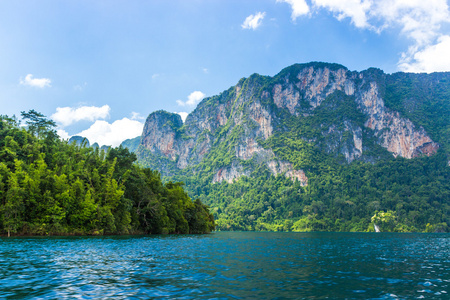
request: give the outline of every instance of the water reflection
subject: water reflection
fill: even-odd
[[[450,274],[450,234],[371,234],[349,233],[281,233],[221,232],[208,235],[188,236],[110,237],[32,238],[0,238],[0,298],[46,298],[50,299],[79,298],[85,299],[100,298],[127,299],[131,298],[226,299],[259,298],[264,299],[318,299],[327,298],[369,299],[412,298],[422,297],[440,299],[447,296]]]

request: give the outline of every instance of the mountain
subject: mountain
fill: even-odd
[[[95,148],[93,149],[99,148],[105,152],[106,152],[112,147],[110,146],[104,145],[100,147],[98,143],[96,141],[94,144],[90,145],[90,141],[85,137],[79,136],[73,136],[69,139],[68,143],[70,144],[74,143],[79,146],[88,147],[86,148],[90,147]],[[129,149],[129,151],[134,152],[137,148],[132,146],[135,144],[129,144],[131,140],[127,140],[123,142],[124,146],[125,147]]]
[[[105,152],[108,152],[109,149],[111,149],[111,146],[105,145],[101,145],[103,146],[99,147],[98,143],[94,143],[92,146],[92,148],[101,148],[99,149]]]
[[[122,142],[120,146],[121,146],[124,148],[128,148],[130,152],[136,152],[140,144],[141,137],[139,136],[137,137],[132,139],[128,139]]]
[[[68,140],[69,144],[75,143],[77,145],[86,147],[90,147],[90,143],[88,139],[84,137],[80,136],[73,136]]]
[[[386,74],[381,70],[372,68],[361,72],[350,71],[342,65],[315,62],[290,66],[273,77],[254,74],[218,95],[204,99],[183,123],[179,115],[163,111],[154,112],[148,116],[136,153],[141,164],[158,170],[169,180],[184,181],[191,196],[199,198],[211,206],[220,230],[327,230],[362,231],[372,228],[380,213],[390,213],[393,217],[392,224],[383,224],[390,230],[401,231],[448,230],[450,205],[450,73],[417,74],[405,73]]]

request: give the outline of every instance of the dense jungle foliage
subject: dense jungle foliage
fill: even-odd
[[[32,110],[27,113],[22,112],[22,116],[26,123],[26,127],[20,126],[20,121],[16,117],[0,116],[0,230],[1,234],[30,235],[114,234],[157,233],[207,233],[214,229],[214,220],[207,207],[198,200],[192,201],[179,182],[162,183],[159,172],[142,168],[135,164],[136,156],[125,148],[111,148],[106,151],[60,140],[54,129],[55,123],[36,111]]]
[[[450,169],[445,152],[440,150],[435,156],[410,159],[390,157],[375,163],[356,161],[349,164],[339,163],[343,159],[326,154],[314,147],[305,147],[299,142],[280,135],[273,149],[281,157],[285,157],[304,170],[308,178],[308,186],[302,186],[283,175],[273,176],[264,164],[247,176],[243,176],[231,183],[224,182],[212,184],[212,177],[192,176],[186,175],[166,178],[183,180],[191,196],[199,198],[211,207],[216,220],[217,230],[258,230],[281,231],[374,231],[373,220],[377,220],[376,224],[384,231],[415,232],[419,231],[438,232],[448,232],[450,221]],[[390,220],[372,218],[384,212],[390,212]],[[380,152],[387,151],[379,148]]]
[[[354,162],[347,166],[338,164],[328,165],[317,161],[317,172],[306,172],[309,186],[303,187],[282,175],[275,177],[264,166],[248,176],[243,176],[233,183],[224,182],[217,184],[206,183],[199,186],[194,178],[187,186],[192,195],[196,195],[212,207],[219,230],[326,231],[373,231],[372,217],[381,212],[392,212],[392,224],[385,227],[384,221],[377,224],[384,229],[391,231],[447,231],[450,220],[450,172],[442,153],[434,156],[411,160],[399,158],[374,164],[359,162]]]
[[[450,232],[450,73],[422,74],[399,73],[388,75],[377,69],[364,70],[364,76],[372,78],[377,82],[386,106],[424,129],[440,147],[436,155],[411,159],[396,158],[378,143],[371,129],[364,126],[366,118],[358,108],[353,97],[338,91],[328,96],[320,106],[310,111],[307,103],[301,105],[307,113],[299,117],[292,116],[287,110],[278,109],[271,98],[261,98],[262,91],[272,91],[274,84],[282,82],[287,75],[297,74],[305,65],[294,65],[273,78],[255,75],[240,81],[242,95],[253,89],[249,94],[261,100],[274,115],[273,120],[279,120],[270,139],[258,141],[261,146],[272,151],[282,160],[291,162],[295,168],[304,170],[308,179],[308,185],[304,187],[282,175],[275,176],[255,159],[241,160],[236,157],[236,148],[246,130],[251,130],[251,121],[247,125],[245,120],[239,125],[227,123],[212,139],[216,141],[202,162],[163,179],[186,182],[186,188],[191,196],[200,199],[211,207],[219,230],[323,231],[374,231],[374,222],[384,231],[407,231]],[[342,152],[354,143],[352,135],[346,127],[362,127],[363,155],[349,164]],[[220,167],[230,166],[232,162],[238,162],[247,174],[232,182],[212,183],[214,175]],[[161,156],[156,156],[139,146],[140,163],[167,170],[175,170],[175,163]],[[235,89],[231,88],[220,95],[205,99],[206,105],[231,101]],[[243,109],[235,106],[230,114],[246,114]],[[325,65],[331,68],[343,68],[338,65]],[[314,63],[305,66],[321,66]]]

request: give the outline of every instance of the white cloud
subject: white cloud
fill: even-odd
[[[185,122],[186,118],[188,115],[188,113],[186,112],[174,112],[180,115],[182,119],[183,122]]]
[[[194,91],[188,96],[188,100],[184,102],[180,100],[176,100],[177,104],[181,106],[194,106],[198,104],[206,95],[203,92],[199,91]]]
[[[285,2],[290,4],[293,11],[291,16],[293,20],[300,16],[308,14],[310,8],[316,11],[323,9],[332,12],[338,20],[350,19],[351,23],[358,28],[371,30],[380,33],[387,28],[399,30],[399,34],[409,39],[411,43],[407,50],[401,54],[398,64],[398,68],[403,71],[419,72],[450,71],[448,63],[448,32],[442,31],[442,26],[450,24],[450,11],[446,0],[376,0],[311,0],[311,7],[309,7],[305,0],[277,0],[277,2]]]
[[[75,135],[86,137],[90,141],[91,145],[97,142],[100,146],[105,145],[116,147],[120,145],[123,141],[127,139],[134,138],[141,135],[144,125],[143,123],[138,121],[126,118],[122,118],[124,119],[114,121],[112,124],[102,120],[98,120],[87,129]]]
[[[25,79],[20,78],[20,84],[22,85],[41,88],[47,87],[51,87],[51,80],[47,78],[33,78],[33,75],[31,74],[27,74],[25,78]]]
[[[436,44],[431,45],[426,47],[422,50],[415,52],[412,57],[404,56],[404,62],[399,63],[399,68],[404,71],[409,72],[442,72],[450,70],[450,36],[447,35],[439,37],[439,38]]]
[[[374,17],[380,17],[384,19],[387,26],[391,26],[400,25],[403,34],[414,40],[420,46],[429,43],[439,35],[439,31],[442,24],[450,21],[450,16],[446,0],[431,0],[427,1],[417,0],[397,0],[393,1],[383,0],[373,5],[370,15]]]
[[[348,17],[355,26],[359,28],[370,28],[378,32],[389,27],[399,27],[402,33],[413,40],[419,45],[427,44],[437,36],[441,23],[448,22],[450,17],[446,0],[432,0],[428,1],[418,0],[380,0],[376,1],[366,0],[343,0],[339,1],[331,0],[312,0],[316,8],[324,8],[334,13],[337,19],[341,20]]]
[[[160,74],[156,73],[154,74],[153,74],[151,78],[154,79],[158,78],[159,76],[160,78]]]
[[[443,49],[448,49],[448,35],[441,30],[441,26],[450,22],[450,15],[449,8],[445,0],[435,0],[425,1],[413,0],[405,1],[397,0],[390,3],[386,0],[382,0],[375,8],[373,14],[381,16],[385,19],[384,27],[390,27],[399,26],[401,29],[401,34],[413,41],[408,50],[402,53],[398,65],[399,69],[403,71],[416,72],[450,71],[448,63],[448,52]]]
[[[206,74],[210,73],[208,72],[210,71],[206,68],[202,68],[202,71]]]
[[[60,137],[62,139],[69,139],[70,137],[70,136],[67,131],[66,131],[63,129],[57,129],[57,133]]]
[[[287,3],[291,6],[292,10],[291,18],[293,22],[294,21],[299,17],[303,15],[307,15],[310,11],[310,9],[308,5],[305,0],[277,0],[277,2],[282,3]]]
[[[327,9],[336,14],[336,18],[339,20],[349,17],[354,25],[359,28],[364,28],[369,27],[366,14],[371,7],[371,1],[365,0],[343,0],[339,1],[333,0],[313,0],[314,4],[319,7],[323,7]]]
[[[131,119],[134,120],[143,120],[146,118],[142,116],[141,115],[141,114],[137,112],[132,112],[131,115]]]
[[[266,13],[264,12],[258,12],[254,15],[250,15],[245,19],[243,24],[240,26],[244,29],[250,29],[254,30],[258,28],[262,23],[263,18],[264,18]]]
[[[78,108],[66,107],[60,107],[56,108],[56,112],[51,117],[53,120],[63,126],[63,127],[68,126],[76,122],[84,120],[93,121],[100,119],[104,119],[109,116],[110,109],[109,105],[105,105],[101,107],[89,106],[83,106]]]

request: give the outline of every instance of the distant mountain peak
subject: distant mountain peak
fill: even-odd
[[[90,147],[90,143],[88,139],[84,137],[80,136],[73,136],[68,140],[69,144],[74,143],[81,146]]]

